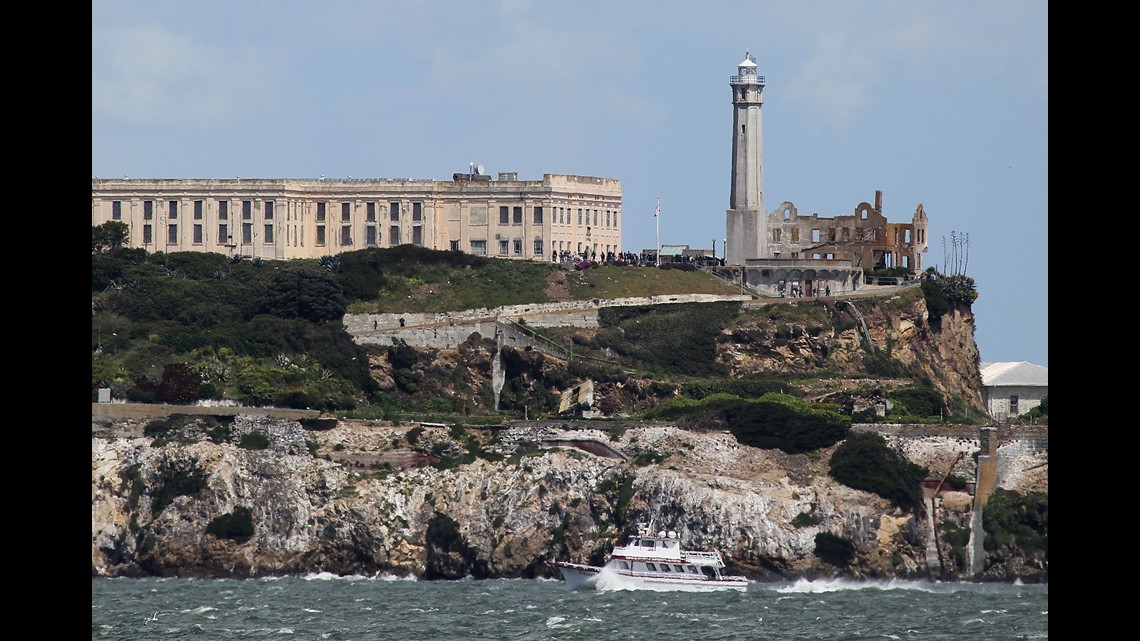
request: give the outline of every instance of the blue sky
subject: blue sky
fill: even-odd
[[[554,172],[617,178],[623,187],[623,249],[637,251],[662,243],[722,249],[730,185],[732,111],[729,78],[749,50],[766,80],[763,113],[765,210],[790,200],[803,214],[847,215],[882,189],[884,212],[891,222],[908,222],[920,202],[929,216],[929,249],[923,263],[953,272],[955,239],[981,295],[975,303],[976,339],[983,360],[1024,360],[1048,367],[1048,6],[1043,0],[928,2],[885,0],[726,1],[494,0],[467,2],[436,0],[224,0],[94,0],[92,4],[92,176],[168,178],[304,178],[327,177],[448,179],[474,161],[492,174],[510,170],[526,181]],[[660,227],[651,214],[660,197]]]

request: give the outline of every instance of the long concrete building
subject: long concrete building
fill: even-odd
[[[368,248],[412,244],[438,250],[448,250],[520,260],[546,261],[563,254],[590,256],[622,251],[621,217],[622,197],[620,180],[576,175],[546,174],[542,180],[518,180],[516,172],[500,172],[494,179],[477,166],[466,172],[453,174],[452,180],[410,179],[275,179],[253,178],[217,179],[93,178],[92,184],[91,226],[117,220],[129,226],[128,246],[154,252],[197,251],[269,259],[315,258]]]

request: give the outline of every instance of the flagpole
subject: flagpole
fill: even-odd
[[[654,215],[656,224],[657,245],[656,266],[660,268],[660,249],[661,249],[659,228],[660,216],[660,199],[658,196],[657,203]]]

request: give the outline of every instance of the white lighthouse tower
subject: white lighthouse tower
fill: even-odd
[[[746,259],[762,258],[768,255],[767,223],[763,205],[762,124],[761,114],[764,77],[757,75],[757,65],[754,58],[746,51],[745,58],[738,66],[738,74],[729,78],[733,96],[733,129],[730,206],[726,213],[726,236],[725,265],[744,265]]]

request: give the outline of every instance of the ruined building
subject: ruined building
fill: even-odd
[[[889,223],[883,213],[882,192],[876,190],[874,203],[860,202],[852,214],[832,217],[801,216],[793,203],[787,201],[766,214],[763,201],[762,100],[765,78],[758,75],[755,59],[746,52],[745,58],[738,66],[738,74],[731,77],[733,124],[730,201],[726,216],[726,263],[735,275],[761,294],[776,295],[795,293],[809,295],[829,289],[837,293],[856,290],[862,282],[864,271],[903,267],[919,274],[923,269],[922,258],[927,249],[927,218],[921,202],[917,207],[910,223]]]

